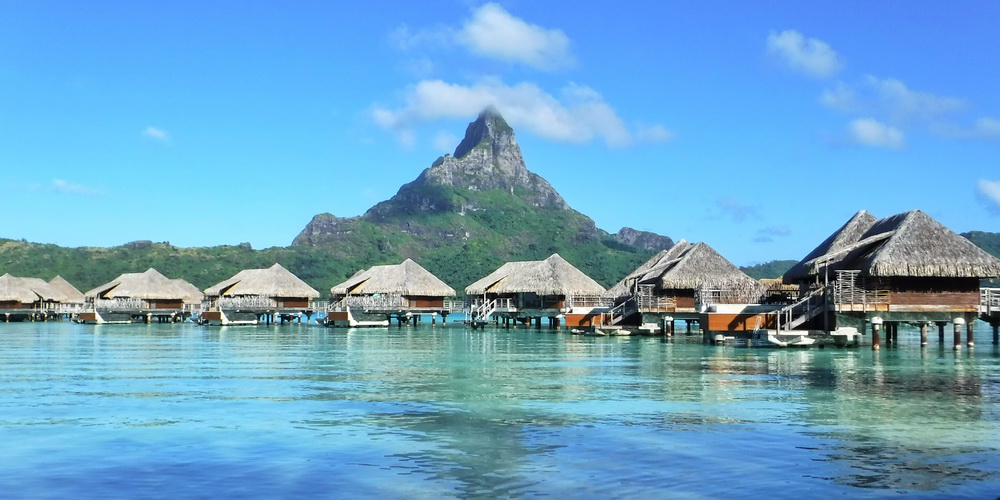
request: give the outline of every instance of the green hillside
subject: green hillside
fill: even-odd
[[[785,272],[798,262],[794,260],[775,260],[751,266],[741,266],[740,269],[749,276],[755,279],[762,279],[779,278],[783,276]]]

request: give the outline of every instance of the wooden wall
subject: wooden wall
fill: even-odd
[[[444,308],[444,297],[412,296],[408,296],[406,299],[409,307],[418,308]]]
[[[275,298],[279,308],[300,308],[304,309],[309,307],[309,298]]]
[[[888,281],[890,289],[889,301],[893,306],[904,305],[966,306],[978,305],[980,300],[979,280],[975,278],[929,278],[895,277]]]

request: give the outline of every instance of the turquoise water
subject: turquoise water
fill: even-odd
[[[266,498],[301,496],[334,498],[547,497],[561,498],[720,497],[996,498],[1000,492],[1000,356],[987,328],[977,330],[977,348],[954,353],[949,344],[920,349],[915,332],[901,331],[899,348],[786,350],[704,346],[697,337],[584,337],[544,330],[468,330],[459,325],[347,330],[307,326],[206,328],[191,324],[86,326],[69,323],[0,324],[0,496],[7,498]]]

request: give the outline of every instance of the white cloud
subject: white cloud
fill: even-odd
[[[599,93],[588,87],[572,84],[562,89],[558,98],[544,91],[532,83],[522,83],[512,86],[495,79],[488,79],[469,86],[448,83],[440,80],[424,80],[407,89],[404,107],[393,110],[376,106],[371,113],[374,121],[383,128],[396,132],[404,142],[412,136],[412,128],[421,123],[446,118],[466,118],[475,116],[487,106],[494,105],[511,125],[548,139],[568,143],[584,143],[599,139],[612,146],[626,146],[640,142],[664,141],[672,137],[671,132],[661,125],[646,125],[631,131]]]
[[[823,92],[819,100],[824,106],[850,115],[867,117],[853,122],[851,128],[861,133],[865,127],[865,120],[878,120],[902,136],[903,129],[919,128],[935,136],[956,139],[1000,140],[1000,120],[989,117],[981,117],[970,123],[963,123],[962,116],[970,105],[963,99],[914,90],[898,79],[877,77],[869,75],[859,84],[854,86],[840,82],[834,87]],[[873,133],[875,127],[870,125],[864,130]]]
[[[559,29],[547,29],[524,21],[509,14],[503,7],[495,3],[487,3],[475,10],[472,16],[456,34],[457,40],[471,51],[480,55],[510,62],[522,63],[538,69],[553,70],[571,66],[574,61],[569,49],[570,43],[569,38]]]
[[[50,188],[57,193],[68,194],[97,195],[102,194],[99,190],[86,186],[74,183],[61,179],[53,179]]]
[[[848,85],[842,82],[838,82],[834,88],[825,90],[820,97],[820,102],[825,106],[832,109],[846,113],[858,112],[862,106],[858,101],[858,97],[856,91]]]
[[[987,203],[990,210],[995,212],[1000,213],[1000,181],[993,181],[985,179],[980,179],[977,184],[977,192],[982,199]]]
[[[142,133],[143,136],[147,137],[161,141],[169,141],[170,137],[166,131],[152,126],[148,126]]]
[[[1000,120],[989,118],[980,118],[973,124],[973,131],[974,135],[981,138],[1000,139]]]
[[[870,118],[860,118],[852,121],[849,125],[849,132],[852,139],[856,142],[865,146],[878,147],[892,149],[900,149],[905,145],[905,141],[903,132],[896,128],[884,124]]]
[[[771,31],[767,38],[767,52],[781,59],[790,67],[795,70],[814,77],[823,78],[831,77],[841,70],[844,65],[837,54],[826,42],[813,38],[807,38],[796,30],[786,30],[779,33]]]
[[[883,108],[886,115],[896,123],[910,123],[914,122],[931,123],[936,123],[947,116],[963,110],[967,105],[964,100],[956,98],[936,95],[931,93],[912,90],[899,80],[890,78],[881,79],[873,76],[867,76],[866,83],[875,93],[875,106]]]

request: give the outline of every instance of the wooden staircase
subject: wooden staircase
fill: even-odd
[[[770,314],[775,314],[775,330],[779,331],[784,330],[788,331],[796,329],[807,322],[823,313],[827,310],[826,291],[824,288],[817,288],[801,298],[797,301]]]

